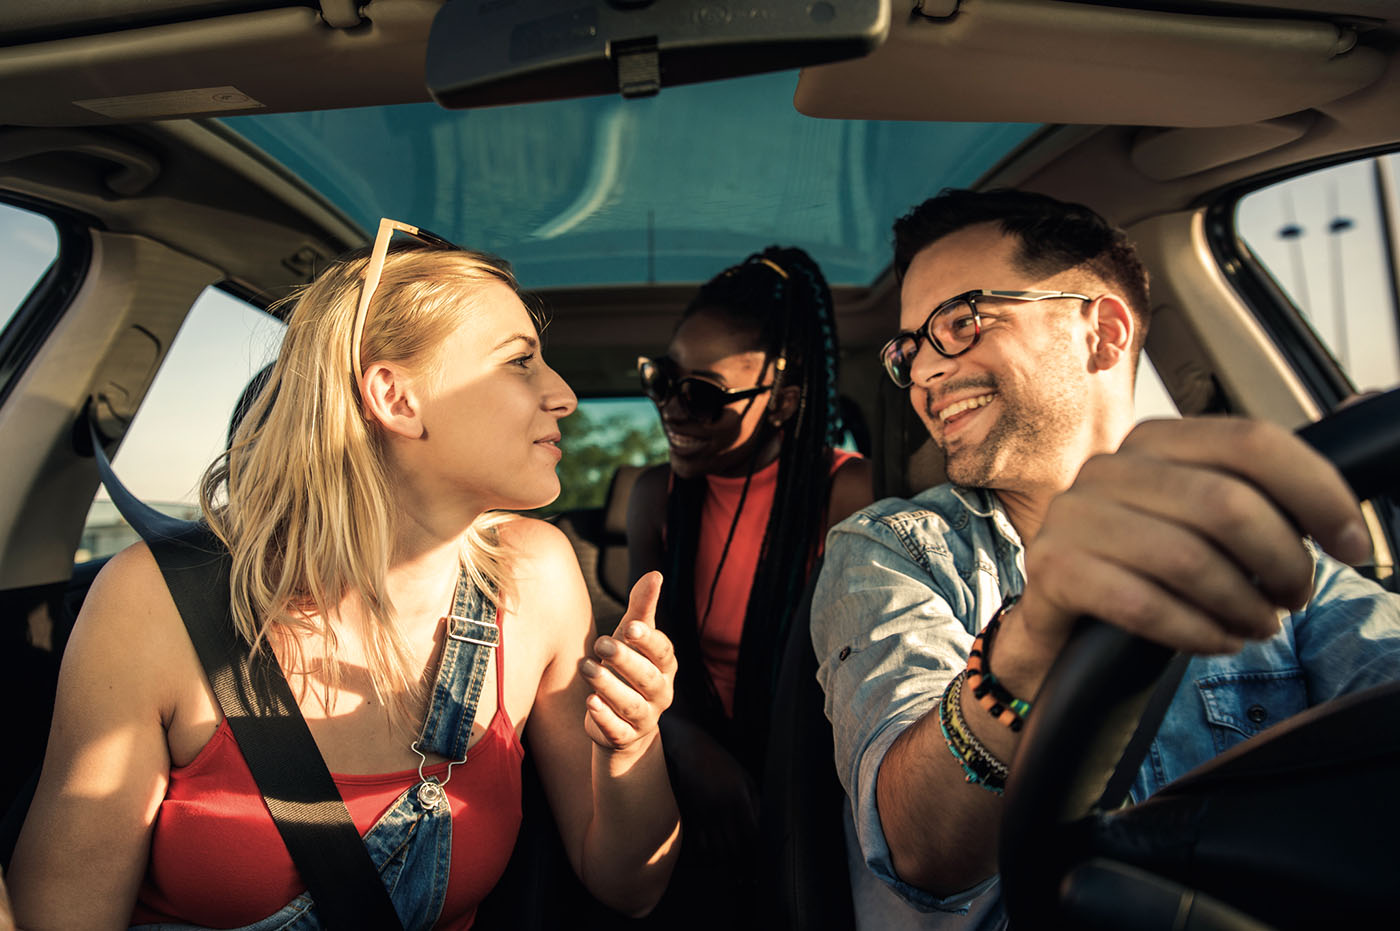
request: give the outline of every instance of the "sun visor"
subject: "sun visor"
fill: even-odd
[[[1176,13],[1050,0],[961,0],[937,17],[909,10],[909,0],[895,0],[889,39],[864,59],[804,69],[794,100],[800,113],[825,118],[1106,124],[1205,127],[1260,122],[1327,103],[1372,84],[1385,70],[1384,54],[1360,44],[1353,30],[1317,20]]]
[[[434,20],[428,44],[426,75],[429,92],[445,108],[463,108],[620,93],[625,97],[649,96],[663,87],[832,62],[867,54],[885,38],[889,24],[888,0],[819,0],[797,3],[786,0],[742,0],[736,3],[679,3],[666,0],[615,0],[575,3],[546,0],[483,3],[478,0],[448,0]]]

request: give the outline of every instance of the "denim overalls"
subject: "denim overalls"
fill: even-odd
[[[365,845],[385,884],[405,931],[433,928],[442,909],[450,871],[452,828],[450,808],[441,785],[451,778],[451,765],[440,783],[436,776],[423,777],[420,763],[420,780],[403,792],[364,836]],[[441,658],[422,731],[413,748],[422,758],[425,750],[459,763],[465,759],[489,659],[500,638],[495,606],[462,572],[459,578]],[[235,931],[319,931],[322,927],[309,896],[305,892],[274,913]],[[200,926],[174,923],[134,925],[142,931],[195,931]]]

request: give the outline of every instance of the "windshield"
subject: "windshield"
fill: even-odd
[[[801,246],[816,258],[833,284],[868,285],[889,265],[889,225],[910,206],[946,186],[968,186],[1038,127],[1032,124],[912,123],[813,119],[793,110],[796,71],[665,89],[657,97],[634,100],[609,97],[453,112],[428,104],[228,118],[225,123],[317,189],[369,231],[383,215],[417,224],[464,245],[509,257],[525,287],[702,282],[743,255],[772,243]]]

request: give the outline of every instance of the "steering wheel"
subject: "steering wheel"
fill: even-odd
[[[1400,805],[1393,800],[1400,785],[1400,682],[1374,688],[1315,707],[1220,755],[1137,806],[1103,811],[1099,801],[1173,652],[1103,623],[1083,618],[1042,685],[1010,772],[999,844],[1002,890],[1012,927],[1255,929],[1275,927],[1336,927],[1400,910],[1391,878],[1400,864]],[[1360,500],[1400,488],[1400,388],[1340,410],[1298,433],[1334,463]],[[1141,738],[1132,745],[1145,754],[1147,742]],[[1122,762],[1136,771],[1140,758]]]

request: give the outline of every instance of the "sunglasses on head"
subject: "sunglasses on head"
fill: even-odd
[[[772,389],[773,383],[740,389],[725,388],[707,379],[696,376],[677,377],[675,362],[664,356],[656,360],[642,355],[636,362],[643,393],[660,408],[676,397],[692,419],[702,422],[712,422],[718,419],[726,405],[755,397]],[[779,357],[774,363],[779,374],[785,366],[785,358]]]
[[[363,274],[363,283],[352,330],[350,350],[351,373],[358,386],[363,372],[360,350],[371,301],[381,279],[390,241],[395,232],[402,232],[436,248],[458,249],[453,243],[425,229],[383,217],[379,223],[377,235]]]

